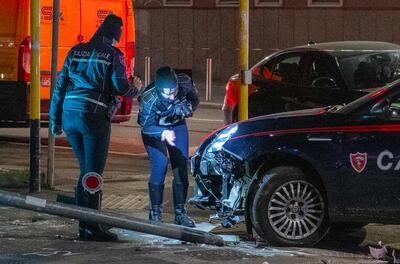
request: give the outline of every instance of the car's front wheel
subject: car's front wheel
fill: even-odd
[[[323,238],[327,232],[329,227],[326,198],[321,185],[311,177],[307,177],[301,170],[295,167],[277,167],[267,172],[268,180],[262,182],[255,196],[252,208],[252,215],[256,230],[262,237],[272,244],[290,246],[310,246],[315,244]]]

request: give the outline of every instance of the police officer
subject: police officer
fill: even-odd
[[[142,138],[151,163],[151,173],[148,184],[150,200],[150,208],[149,219],[158,222],[162,222],[162,206],[165,176],[166,176],[168,164],[168,153],[170,159],[173,172],[173,196],[175,217],[174,224],[190,227],[195,227],[194,221],[187,216],[185,205],[188,188],[188,174],[187,170],[188,158],[188,131],[185,119],[192,116],[199,103],[197,91],[190,77],[185,74],[176,74],[172,68],[168,67],[162,67],[156,71],[155,81],[143,90],[139,98],[140,106],[138,122],[141,126]]]
[[[122,19],[114,14],[109,14],[92,37],[89,42],[76,45],[69,52],[65,60],[52,97],[50,111],[50,130],[53,135],[60,135],[63,129],[78,161],[80,166],[80,176],[76,188],[76,201],[77,205],[100,210],[101,205],[102,183],[102,175],[107,157],[110,137],[111,120],[112,114],[115,110],[115,95],[133,97],[137,95],[141,86],[141,81],[135,77],[129,82],[126,76],[126,69],[123,53],[115,46],[120,39],[122,32]],[[85,240],[111,241],[118,238],[110,232],[103,226],[79,221],[79,238]]]

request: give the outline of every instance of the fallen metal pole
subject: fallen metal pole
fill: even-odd
[[[27,196],[15,193],[0,190],[0,204],[6,205],[19,208],[56,215],[64,217],[78,219],[83,221],[111,226],[160,236],[196,243],[201,243],[219,246],[223,246],[225,241],[219,236],[202,231],[192,229],[175,225],[151,222],[142,219],[115,214],[107,213],[101,213],[96,210],[78,206],[54,202],[49,201],[31,196]]]
[[[58,44],[59,28],[60,6],[60,0],[53,0],[53,13],[52,36],[52,40],[51,55],[52,53],[51,62],[51,76],[50,95],[51,99],[57,79],[57,73],[58,51]],[[55,139],[51,132],[48,128],[48,149],[46,182],[49,187],[54,187],[54,170],[55,148]]]

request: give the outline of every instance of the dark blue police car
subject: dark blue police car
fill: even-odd
[[[197,187],[196,194],[190,201],[200,207],[215,208],[224,225],[228,226],[236,222],[239,215],[244,215],[248,232],[254,229],[261,237],[274,244],[295,246],[302,245],[313,245],[323,238],[332,223],[340,222],[363,223],[375,222],[386,223],[400,223],[400,82],[396,81],[387,86],[358,99],[348,104],[262,116],[227,126],[213,133],[203,141],[192,158],[192,173],[196,180]]]

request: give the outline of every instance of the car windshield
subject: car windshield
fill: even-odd
[[[372,88],[381,87],[390,82],[392,82],[400,78],[400,55],[398,51],[361,51],[356,53],[352,52],[347,52],[337,57],[338,62],[347,84],[352,89],[360,90]]]

